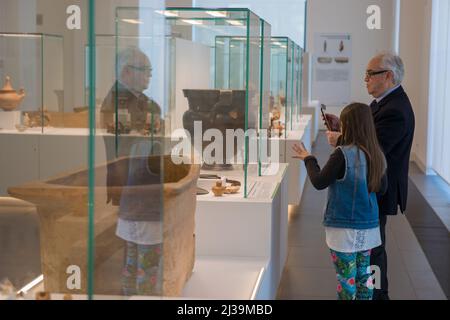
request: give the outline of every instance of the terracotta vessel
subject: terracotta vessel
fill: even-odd
[[[11,84],[11,80],[9,76],[6,76],[5,80],[5,84],[3,88],[0,90],[0,108],[4,110],[5,111],[11,111],[17,108],[25,97],[25,92],[23,88],[18,91],[20,92],[16,92],[12,87]]]
[[[222,185],[222,183],[221,181],[217,181],[215,186],[212,187],[212,192],[213,192],[215,196],[222,196],[225,192],[226,191],[226,187]]]

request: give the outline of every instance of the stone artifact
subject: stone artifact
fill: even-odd
[[[6,76],[5,81],[4,87],[0,90],[0,108],[4,110],[5,111],[11,111],[17,108],[25,97],[25,92],[23,88],[20,89],[17,93],[13,88],[11,84],[11,80],[9,76]]]
[[[221,163],[204,164],[202,168],[212,170],[221,170],[232,169],[231,158],[235,156],[237,152],[237,146],[235,146],[233,155],[227,155],[226,146],[228,142],[226,138],[226,130],[229,129],[235,130],[240,129],[245,130],[245,114],[246,94],[246,90],[229,90],[207,89],[203,90],[187,89],[183,90],[185,96],[188,100],[189,110],[184,113],[183,118],[183,125],[185,129],[189,131],[192,139],[194,138],[194,122],[201,121],[203,133],[209,129],[217,129],[223,134],[223,159]],[[211,142],[203,141],[203,149],[205,149]]]
[[[216,197],[221,196],[225,193],[226,187],[222,185],[222,181],[217,181],[215,186],[212,187],[212,191]]]
[[[114,203],[123,199],[122,194],[136,195],[142,199],[155,198],[159,201],[155,206],[159,218],[162,214],[161,224],[163,241],[161,258],[162,292],[163,296],[180,296],[186,282],[192,273],[195,260],[195,215],[197,182],[200,170],[200,165],[183,164],[189,162],[179,158],[181,164],[175,164],[170,156],[130,157],[121,157],[102,165],[95,167],[95,176],[94,187],[89,189],[89,169],[84,169],[71,172],[43,181],[30,182],[8,189],[9,194],[20,199],[25,199],[36,205],[40,219],[41,267],[44,277],[44,291],[75,294],[85,294],[88,286],[88,237],[89,219],[88,202],[90,191],[94,193],[93,216],[93,243],[95,256],[93,260],[94,290],[95,294],[122,295],[120,278],[122,273],[125,242],[116,235],[119,207],[106,200],[111,197]],[[143,158],[152,172],[159,172],[164,180],[156,182],[143,179],[138,183],[130,185],[128,180],[130,168],[135,168],[134,163],[142,163]],[[80,288],[68,288],[67,281],[70,276],[67,272],[69,266],[78,266],[80,270]]]

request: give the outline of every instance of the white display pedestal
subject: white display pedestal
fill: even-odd
[[[252,177],[250,183],[257,189],[261,188],[267,190],[245,200],[242,195],[235,195],[220,197],[215,197],[208,195],[197,197],[196,221],[196,253],[198,257],[219,257],[225,261],[234,261],[237,257],[265,262],[260,285],[255,295],[255,299],[275,299],[287,255],[287,200],[285,191],[287,187],[286,170],[287,164],[280,164],[276,175]],[[215,290],[219,292],[223,289],[216,286]],[[233,179],[232,176],[227,175],[227,178]],[[241,284],[235,283],[236,287]]]
[[[5,130],[16,130],[16,125],[21,124],[21,111],[1,111],[0,109],[0,129]]]

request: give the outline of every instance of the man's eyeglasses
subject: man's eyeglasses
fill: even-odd
[[[143,72],[149,72],[151,75],[152,71],[152,67],[146,66],[138,66],[128,65],[128,67],[134,70],[140,71]]]
[[[389,71],[391,70],[381,70],[377,71],[369,70],[365,72],[365,78],[369,78],[376,75],[384,73]]]

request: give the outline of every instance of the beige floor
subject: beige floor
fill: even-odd
[[[307,182],[301,204],[297,206],[291,206],[289,216],[289,251],[287,263],[284,271],[278,293],[278,299],[293,299],[304,300],[319,299],[336,299],[335,289],[337,284],[334,271],[325,242],[325,235],[322,223],[322,211],[326,198],[326,191],[316,191],[308,180]],[[403,299],[447,299],[444,294],[406,218],[402,214],[388,218],[387,231],[388,274],[390,289],[390,296],[392,300]],[[319,162],[322,166],[327,159],[330,151],[322,133],[316,143],[313,153],[318,156]]]

